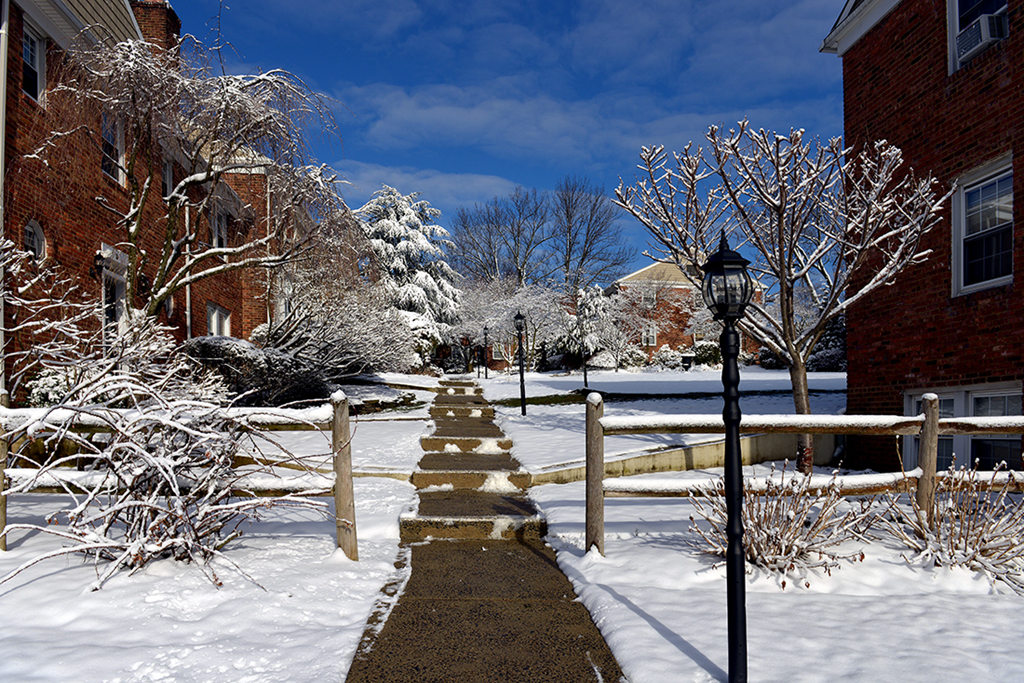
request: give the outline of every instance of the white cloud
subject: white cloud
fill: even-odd
[[[487,201],[493,197],[507,194],[517,185],[512,180],[493,175],[466,173],[449,173],[437,170],[407,167],[396,167],[350,160],[342,160],[332,165],[348,183],[343,190],[346,200],[353,209],[360,208],[382,184],[389,184],[405,194],[419,192],[422,198],[443,211],[441,223],[446,224],[457,207],[467,207]]]

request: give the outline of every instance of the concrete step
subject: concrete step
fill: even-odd
[[[445,387],[469,387],[476,386],[476,384],[473,380],[467,379],[439,379],[439,385]]]
[[[483,471],[516,470],[520,469],[520,464],[507,453],[491,454],[433,452],[424,454],[418,464],[418,468],[422,470],[474,470]]]
[[[483,396],[483,389],[479,387],[467,386],[442,386],[438,392],[438,396],[458,396],[462,395]]]
[[[503,431],[492,422],[481,418],[446,418],[435,419],[435,429],[431,436],[444,437],[450,436],[455,437],[495,438],[505,437]]]
[[[523,470],[492,470],[488,471],[474,470],[456,470],[433,469],[414,471],[411,476],[411,482],[418,489],[423,489],[431,487],[450,487],[456,490],[480,490],[495,491],[527,490],[531,481],[531,475]]]
[[[490,404],[480,395],[454,394],[441,393],[436,395],[432,405],[439,407],[459,406],[472,407],[488,407]]]
[[[432,435],[420,438],[421,449],[427,452],[495,454],[510,453],[512,446],[512,440],[504,437],[476,437],[436,436]]]
[[[495,412],[493,407],[486,405],[478,405],[474,404],[466,405],[432,405],[429,410],[431,418],[438,419],[446,419],[471,418],[487,420],[493,420]]]
[[[404,513],[400,518],[400,540],[406,543],[433,539],[492,540],[515,539],[540,539],[547,533],[546,521],[525,496],[474,491],[420,492],[419,508],[416,512]]]

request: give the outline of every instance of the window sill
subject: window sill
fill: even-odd
[[[964,296],[1001,287],[1008,285],[1012,285],[1013,281],[1013,274],[1007,276],[962,287],[960,287],[953,292],[953,298],[957,297]]]

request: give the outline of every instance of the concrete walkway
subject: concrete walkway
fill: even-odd
[[[558,568],[553,551],[542,542],[547,526],[523,491],[528,478],[510,453],[511,443],[493,422],[494,413],[472,381],[444,380],[431,410],[436,432],[420,440],[425,452],[412,481],[420,490],[418,511],[401,517],[402,543],[411,547],[412,575],[381,629],[378,616],[372,617],[347,677],[349,681],[619,681],[623,675],[586,609],[577,600],[570,584]]]

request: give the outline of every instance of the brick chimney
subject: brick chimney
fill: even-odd
[[[167,0],[131,0],[130,4],[144,39],[149,42],[159,45],[167,50],[176,45],[180,34],[181,22],[177,15]]]

